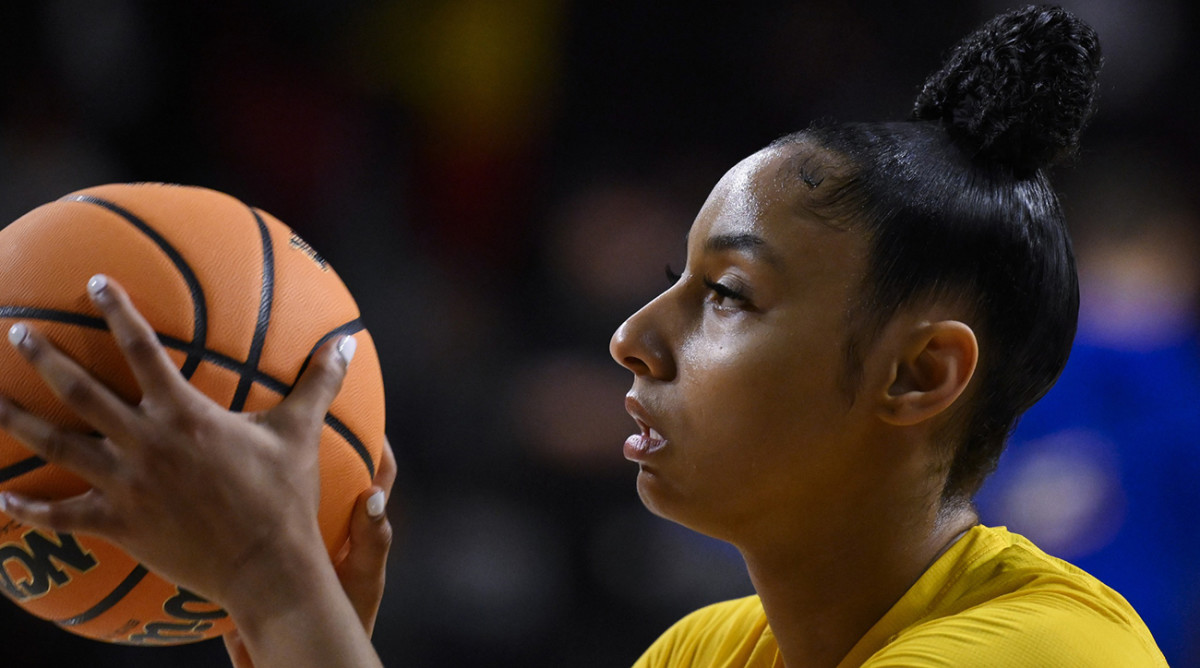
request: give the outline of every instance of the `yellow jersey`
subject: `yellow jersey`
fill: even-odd
[[[1144,623],[1124,598],[1085,572],[1040,550],[1025,538],[1001,528],[974,527],[944,553],[850,651],[837,668],[934,667],[973,666],[1003,668],[1025,668],[1037,666],[1164,668],[1168,665]],[[634,668],[670,668],[688,666],[711,668],[783,668],[783,661],[757,595],[709,606],[684,617],[659,638],[636,663]]]

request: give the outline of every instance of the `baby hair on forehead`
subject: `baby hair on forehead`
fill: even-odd
[[[813,217],[822,222],[838,229],[852,229],[856,223],[853,206],[842,206],[847,195],[846,186],[858,177],[856,171],[844,156],[808,139],[804,131],[782,137],[773,142],[770,147],[786,153],[778,175],[782,188],[794,198],[796,207],[807,217]]]

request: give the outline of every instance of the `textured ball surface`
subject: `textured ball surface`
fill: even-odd
[[[83,290],[89,277],[102,272],[118,280],[156,331],[183,375],[214,401],[235,411],[260,411],[277,404],[288,393],[313,353],[328,340],[346,333],[359,343],[342,390],[327,413],[320,445],[321,495],[319,522],[331,558],[344,546],[355,499],[370,486],[384,443],[384,396],[377,354],[351,295],[327,262],[280,221],[225,194],[201,188],[145,183],[108,185],[79,191],[37,208],[0,231],[0,326],[5,330],[18,320],[32,322],[53,342],[129,402],[139,400],[139,389],[100,315]],[[0,591],[22,608],[79,635],[114,643],[150,645],[178,644],[216,637],[233,626],[224,610],[154,575],[119,549],[93,536],[54,533],[25,526],[0,513]],[[86,492],[87,484],[72,473],[38,459],[7,433],[0,432],[0,488],[39,498],[60,499]],[[77,431],[92,431],[55,398],[32,369],[8,346],[0,346],[0,392],[34,413]]]

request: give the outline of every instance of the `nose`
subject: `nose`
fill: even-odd
[[[614,360],[631,371],[637,376],[644,376],[663,381],[673,380],[677,372],[675,361],[668,341],[663,332],[664,317],[662,301],[666,293],[631,316],[616,330],[610,341],[610,353]]]

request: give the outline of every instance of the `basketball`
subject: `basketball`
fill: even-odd
[[[370,486],[384,446],[384,393],[377,354],[351,294],[324,258],[279,220],[228,195],[204,188],[150,183],[106,185],[79,191],[37,208],[0,230],[0,329],[19,321],[31,322],[56,345],[130,403],[139,401],[139,389],[98,310],[92,306],[84,288],[90,277],[101,272],[118,280],[154,329],[183,376],[213,400],[233,411],[263,411],[287,396],[313,353],[330,339],[352,334],[359,344],[342,389],[326,415],[320,445],[321,492],[319,522],[331,559],[345,546],[355,499]],[[50,532],[23,525],[0,512],[0,591],[22,608],[73,633],[105,642],[140,645],[174,645],[215,637],[232,629],[233,623],[221,608],[153,574],[118,548],[91,536]],[[85,492],[89,486],[78,477],[35,456],[7,433],[0,432],[0,488],[42,499],[61,499]],[[87,432],[92,429],[56,399],[33,369],[8,346],[0,346],[0,392],[30,411],[70,429]]]

